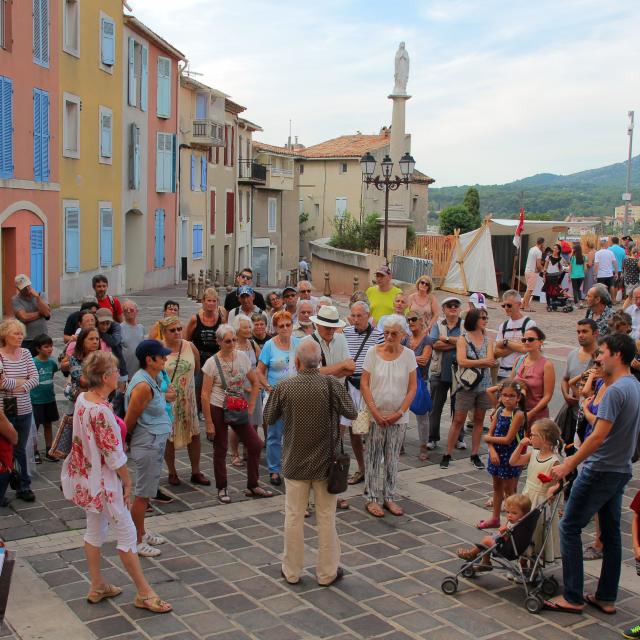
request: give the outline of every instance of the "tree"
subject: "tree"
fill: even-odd
[[[458,228],[462,234],[480,227],[480,220],[473,216],[464,205],[454,205],[443,210],[440,215],[440,233],[444,235],[449,235],[453,234],[454,229]]]
[[[299,225],[300,229],[299,230],[300,240],[303,241],[306,234],[315,230],[315,225],[308,228],[303,228],[306,223],[308,222],[309,218],[309,214],[305,212],[299,213]]]
[[[480,199],[478,189],[474,187],[469,187],[466,193],[463,201],[463,205],[468,211],[471,216],[477,221],[476,226],[480,226],[481,222],[480,215]]]
[[[329,242],[330,246],[346,250],[359,251],[375,250],[379,249],[380,229],[378,222],[378,214],[374,213],[370,214],[361,222],[357,221],[349,212],[344,212],[346,213],[334,222],[335,230]]]

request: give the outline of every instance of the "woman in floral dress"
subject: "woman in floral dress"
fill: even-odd
[[[90,582],[90,588],[87,597],[88,602],[94,604],[122,593],[122,588],[104,581],[100,567],[101,558],[100,549],[107,537],[109,526],[115,531],[118,551],[122,562],[137,589],[133,605],[157,613],[166,613],[172,609],[171,605],[159,598],[144,577],[137,552],[136,530],[129,511],[129,503],[132,484],[127,467],[127,458],[123,449],[125,433],[118,422],[107,399],[117,386],[119,373],[117,359],[110,353],[94,352],[84,360],[82,375],[90,389],[79,395],[76,401],[73,423],[73,442],[71,452],[63,464],[61,478],[62,489],[66,498],[85,510],[87,523],[84,544]]]
[[[195,374],[200,371],[200,358],[198,350],[194,344],[182,338],[183,325],[180,319],[174,315],[160,320],[160,328],[163,344],[173,352],[167,358],[165,370],[177,395],[173,408],[172,431],[165,449],[165,460],[169,473],[168,481],[170,485],[181,485],[175,465],[175,450],[187,447],[191,468],[191,483],[207,486],[212,483],[200,470],[200,455],[201,451],[200,428],[196,399]]]

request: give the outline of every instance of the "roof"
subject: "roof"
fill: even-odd
[[[152,41],[160,48],[170,55],[179,60],[186,60],[186,56],[134,16],[130,15],[123,15],[124,23],[129,27]]]
[[[418,170],[414,169],[412,180],[413,182],[431,184],[436,180],[430,177]]]
[[[390,144],[390,139],[389,135],[376,135],[357,134],[353,135],[346,135],[335,138],[304,149],[299,150],[298,155],[304,158],[311,159],[344,158],[356,158],[360,159],[366,152],[378,149],[386,146]]]
[[[225,110],[233,115],[237,115],[242,112],[246,111],[246,107],[243,106],[233,101],[226,97],[225,104]]]
[[[243,125],[246,129],[253,132],[258,131],[262,132],[264,130],[260,126],[244,118],[238,118],[238,122]]]
[[[291,157],[298,156],[300,150],[291,149],[286,147],[277,146],[271,145],[258,141],[254,140],[252,144],[255,151],[259,152],[263,152],[286,156]]]
[[[192,89],[199,91],[211,93],[217,97],[228,98],[228,94],[208,86],[192,78],[186,71],[181,73],[180,77],[180,81],[181,85],[187,88]]]

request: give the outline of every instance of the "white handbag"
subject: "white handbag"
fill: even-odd
[[[362,435],[368,434],[370,427],[371,415],[367,407],[359,411],[357,417],[352,421],[351,425],[351,429],[353,434]]]

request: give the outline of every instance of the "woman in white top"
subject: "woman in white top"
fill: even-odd
[[[371,423],[367,441],[365,464],[365,496],[367,512],[377,517],[384,517],[383,506],[393,514],[399,516],[405,512],[395,501],[395,490],[400,449],[409,419],[409,408],[417,390],[417,362],[412,350],[402,346],[401,341],[404,336],[404,318],[393,313],[387,317],[383,324],[384,342],[369,349],[364,361],[360,388],[363,399],[371,415]],[[384,482],[379,478],[384,472]]]

